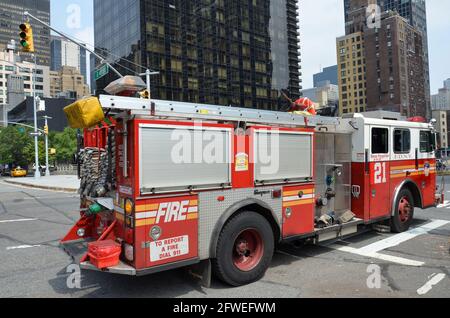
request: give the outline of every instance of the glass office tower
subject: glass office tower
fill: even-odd
[[[139,64],[161,72],[152,79],[152,98],[162,99],[277,110],[287,106],[280,93],[284,91],[294,99],[300,97],[301,83],[298,23],[298,6],[296,0],[144,0],[110,1],[94,0],[95,42],[97,49],[115,63],[121,73],[125,74],[140,73],[145,71],[134,64]],[[99,93],[114,77],[114,74],[110,74],[96,82]]]
[[[50,24],[50,0],[0,0],[0,51],[4,50],[9,42],[12,40],[19,41],[19,25],[27,20],[23,14],[26,10],[46,23]],[[50,66],[50,30],[36,22],[30,21],[33,27],[34,41],[38,65]],[[24,60],[32,61],[31,54],[21,54]]]

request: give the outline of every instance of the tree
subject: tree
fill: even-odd
[[[16,165],[27,166],[29,162],[26,149],[32,144],[33,144],[33,140],[30,135],[32,129],[14,126],[8,126],[7,128],[3,128],[0,133],[0,163],[5,164],[12,164]]]
[[[0,164],[11,164],[17,166],[33,166],[35,159],[35,152],[34,137],[29,134],[32,133],[32,129],[18,126],[9,126],[0,130]],[[68,163],[72,161],[73,156],[76,152],[77,148],[77,133],[75,129],[67,128],[62,132],[50,132],[49,137],[49,148],[55,148],[57,151],[56,156],[50,159],[55,159],[59,162],[64,163]],[[45,146],[44,135],[39,138],[39,157],[41,165],[45,164]]]
[[[73,156],[77,150],[77,132],[75,129],[67,128],[61,133],[51,133],[49,136],[49,141],[50,147],[56,149],[56,161],[61,162],[68,163],[72,161]]]

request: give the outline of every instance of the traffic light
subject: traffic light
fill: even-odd
[[[23,52],[27,52],[31,53],[35,52],[34,47],[33,31],[31,25],[28,23],[24,23],[20,25],[20,43]]]
[[[44,127],[44,134],[47,135],[49,134],[49,126],[47,125],[45,126]]]

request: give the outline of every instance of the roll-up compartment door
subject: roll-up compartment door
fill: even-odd
[[[231,166],[230,162],[231,140],[231,129],[223,128],[202,128],[159,125],[152,125],[140,124],[140,189],[142,194],[151,193],[177,191],[201,189],[227,187],[231,185]]]
[[[254,166],[255,181],[257,185],[260,184],[274,182],[285,182],[310,181],[313,177],[313,157],[312,153],[313,137],[311,133],[269,130],[255,130],[254,139],[254,154],[255,162]]]

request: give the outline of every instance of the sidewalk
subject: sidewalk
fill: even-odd
[[[76,193],[79,188],[80,182],[76,176],[51,176],[49,177],[42,177],[39,179],[35,179],[34,177],[20,178],[13,178],[3,179],[4,182],[11,184],[40,189],[56,191],[60,191]]]

